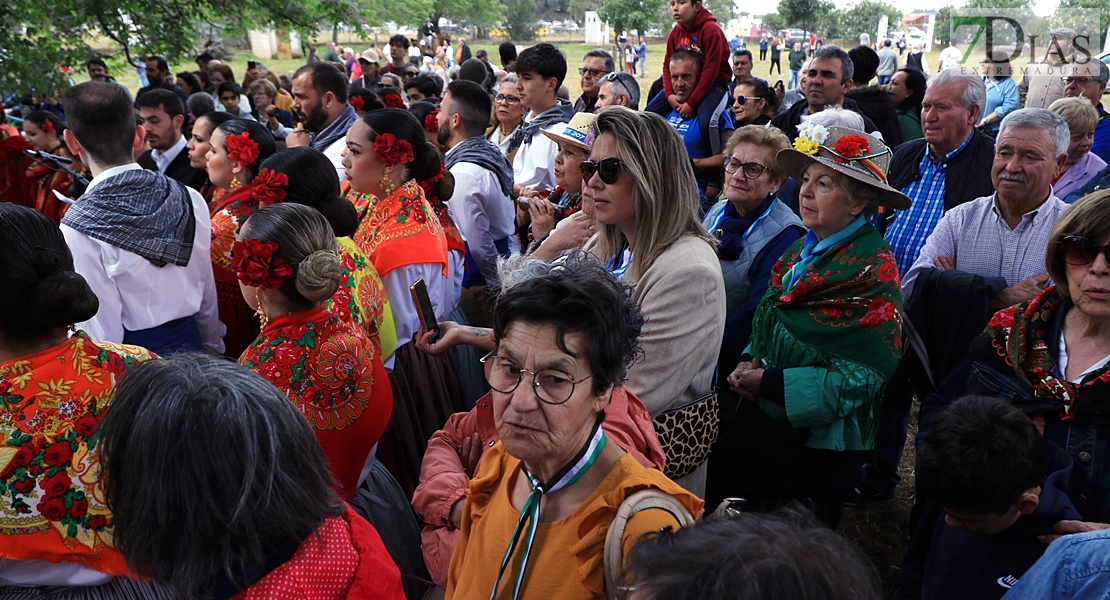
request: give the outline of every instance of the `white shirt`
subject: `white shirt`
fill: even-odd
[[[553,167],[558,150],[557,144],[541,132],[537,132],[532,138],[531,142],[524,143],[519,148],[513,162],[514,180],[515,184],[526,187],[531,187],[537,191],[544,192],[553,190],[556,186]],[[548,127],[561,130],[559,123]],[[529,111],[527,122],[534,115]]]
[[[170,149],[165,152],[155,149],[151,149],[151,157],[155,162],[159,172],[164,174],[169,165],[175,160],[187,144],[185,137],[179,134],[179,139]]]
[[[398,267],[380,276],[387,294],[397,336],[396,347],[390,350],[389,355],[384,361],[384,366],[391,371],[395,357],[395,350],[411,340],[414,333],[420,329],[419,312],[413,302],[410,287],[418,279],[424,279],[437,321],[445,321],[456,306],[450,304],[450,292],[446,277],[442,273],[442,265],[437,263],[417,263]]]
[[[113,576],[74,562],[65,562],[55,563],[43,560],[22,560],[0,559],[0,586],[32,587],[41,586],[100,586],[111,581]]]
[[[460,162],[449,169],[455,180],[455,190],[448,203],[450,214],[489,286],[495,286],[497,282],[497,260],[499,255],[494,242],[507,237],[510,254],[519,251],[519,242],[515,234],[515,211],[512,199],[502,192],[496,174],[474,163]],[[447,157],[456,151],[457,147],[448,151]]]
[[[500,126],[495,127],[493,131],[488,138],[490,142],[498,146],[502,154],[507,157],[509,153],[509,148],[512,137],[520,126],[519,123],[516,128],[515,128],[507,134],[502,135],[501,128]]]
[[[346,136],[341,136],[324,150],[323,154],[332,162],[335,167],[337,172],[337,176],[341,186],[347,180],[345,169],[342,164],[342,154],[346,146]]]
[[[186,267],[168,264],[160,269],[139,255],[92,238],[64,224],[61,230],[73,255],[75,271],[82,275],[99,299],[99,310],[93,318],[78,325],[95,340],[123,343],[124,330],[137,331],[152,328],[176,319],[195,315],[202,341],[207,352],[221,355],[225,349],[223,339],[225,328],[218,318],[216,292],[210,255],[211,228],[208,210],[203,198],[197,191],[188,188],[196,220],[196,229],[189,261]],[[111,177],[125,171],[141,169],[139,165],[131,163],[106,170],[94,178],[88,186],[88,192]]]

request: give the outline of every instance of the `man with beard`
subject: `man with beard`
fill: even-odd
[[[138,99],[151,91],[161,89],[170,91],[175,93],[180,99],[183,106],[187,101],[187,94],[171,80],[169,66],[166,60],[161,57],[154,56],[146,58],[146,65],[145,72],[149,85],[139,90],[136,95],[136,107],[138,107]]]
[[[321,62],[303,66],[296,71],[292,82],[293,98],[292,110],[298,121],[297,126],[286,136],[287,147],[309,146],[324,153],[335,166],[339,182],[345,181],[345,172],[342,163],[342,153],[346,146],[345,137],[347,131],[357,118],[356,110],[347,103],[347,89],[345,77],[333,64]]]
[[[513,173],[511,166],[497,147],[484,137],[490,118],[493,103],[483,87],[470,81],[458,80],[449,85],[438,114],[438,140],[446,149],[445,166],[455,178],[455,192],[449,201],[450,214],[467,243],[469,261],[478,266],[476,271],[468,268],[464,281],[463,305],[471,306],[467,299],[475,294],[475,287],[497,289],[497,258],[519,251],[519,242],[515,235],[514,210],[512,199]],[[477,298],[481,303],[478,308],[484,307],[488,299],[483,288]]]
[[[845,98],[845,94],[852,86],[852,77],[854,73],[854,65],[847,53],[838,47],[826,45],[817,50],[803,74],[804,82],[805,101],[798,101],[787,110],[772,119],[771,124],[784,132],[791,141],[799,135],[797,129],[803,115],[821,112],[826,106],[839,105],[846,109],[860,114],[863,118],[866,132],[872,133],[877,131],[877,127],[867,116],[862,114],[853,100]]]
[[[119,84],[114,78],[110,76],[106,63],[101,58],[92,58],[86,62],[87,70],[91,81],[106,83],[115,83],[127,89],[123,84]],[[130,97],[130,92],[128,89],[128,94]]]
[[[151,147],[138,158],[138,165],[145,169],[159,172],[195,190],[200,190],[207,179],[206,171],[192,167],[185,149],[187,142],[181,131],[186,117],[183,103],[172,91],[161,89],[151,90],[136,100],[138,106],[146,141]]]

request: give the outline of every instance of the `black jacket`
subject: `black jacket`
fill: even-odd
[[[994,191],[991,175],[994,153],[994,140],[977,130],[972,132],[972,138],[966,147],[941,166],[945,171],[945,185],[944,208],[946,212],[954,207],[977,198],[992,195]],[[888,172],[889,185],[895,189],[902,190],[909,184],[920,179],[920,163],[927,148],[925,138],[907,142],[895,148]]]
[[[1057,521],[1082,519],[1067,494],[1074,464],[1069,455],[1056,445],[1046,440],[1045,447],[1046,475],[1038,506],[1030,515],[1021,515],[1013,526],[993,536],[978,535],[962,528],[946,525],[944,513],[934,501],[928,500],[923,515],[911,539],[903,564],[901,598],[908,600],[996,600],[1001,598],[1048,548],[1035,537],[1053,533],[1052,527]]]
[[[170,164],[164,173],[168,177],[177,181],[199,192],[207,180],[207,173],[203,170],[191,168],[187,150],[183,149]],[[142,168],[153,171],[158,171],[158,167],[152,156],[152,151],[148,150],[139,157],[137,162]]]
[[[893,148],[902,143],[901,130],[897,115],[888,93],[878,86],[868,86],[860,88],[854,88],[845,95],[856,102],[858,111],[873,121],[882,135],[884,141],[888,147]]]
[[[771,124],[785,133],[792,142],[798,135],[797,128],[801,121],[802,116],[807,112],[808,102],[804,97],[795,103],[785,112],[777,115],[771,120]],[[874,122],[861,112],[855,101],[846,97],[843,101],[843,108],[860,114],[863,118],[866,132],[870,133],[879,130]]]

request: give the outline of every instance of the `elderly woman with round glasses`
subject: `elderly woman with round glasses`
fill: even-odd
[[[1067,451],[1075,463],[1067,493],[1086,521],[1110,522],[1110,432],[1110,222],[1110,189],[1081,198],[1059,217],[1049,237],[1045,261],[1047,272],[1055,283],[1031,301],[995,313],[985,331],[972,343],[967,359],[944,380],[939,393],[924,400],[921,411],[921,430],[925,432],[937,411],[964,395],[981,395],[1005,398],[1034,418],[1046,438]]]
[[[607,435],[602,427],[604,412],[637,353],[639,333],[644,320],[630,288],[615,279],[594,259],[573,257],[561,265],[512,287],[498,300],[494,316],[495,349],[483,359],[487,379],[492,389],[493,417],[500,440],[487,450],[468,489],[458,540],[448,573],[447,598],[516,598],[521,597],[569,600],[606,597],[604,554],[608,528],[626,496],[649,487],[671,495],[697,517],[703,503],[655,470],[646,468]],[[621,546],[627,550],[640,534],[679,524],[669,512],[650,508],[629,518]]]
[[[840,520],[844,502],[876,440],[879,404],[886,384],[902,357],[901,333],[902,301],[898,272],[890,249],[866,219],[880,205],[907,210],[910,200],[885,182],[891,151],[877,138],[851,128],[803,123],[793,149],[779,151],[776,161],[781,169],[800,183],[801,222],[810,229],[805,238],[794,243],[772,270],[768,291],[755,311],[749,348],[727,380],[733,390],[750,401],[741,402],[735,418],[739,428],[726,451],[740,458],[721,473],[727,496],[743,496],[755,504],[776,504],[792,500],[810,500],[818,516],[834,528]]]

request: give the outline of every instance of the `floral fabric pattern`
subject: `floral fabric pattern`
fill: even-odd
[[[332,299],[325,302],[324,307],[327,312],[335,314],[341,321],[355,323],[371,341],[381,356],[382,348],[388,348],[391,353],[396,341],[391,313],[387,309],[387,300],[385,288],[375,268],[348,236],[336,239],[342,274],[340,285]]]
[[[366,458],[387,424],[392,408],[392,390],[377,348],[355,325],[321,308],[273,317],[256,341],[241,356],[239,364],[256,372],[282,390],[305,416],[317,435],[333,473],[348,499],[353,495]]]
[[[245,185],[229,192],[217,202],[213,202],[210,206],[212,237],[210,253],[213,264],[228,271],[233,271],[231,264],[232,258],[232,247],[241,227],[245,222],[259,207],[258,201],[253,197],[252,186]]]
[[[79,332],[62,344],[0,365],[0,491],[0,558],[79,562],[106,573],[127,574],[122,556],[112,548],[112,519],[99,482],[99,422],[108,406],[115,383],[128,367],[153,357],[148,351],[138,347],[94,342],[83,332]]]
[[[361,222],[353,238],[357,246],[373,263],[379,274],[384,274],[400,266],[422,263],[438,263],[442,265],[443,273],[447,274],[447,242],[438,218],[426,199],[422,189],[414,179],[396,188],[386,199],[380,199],[371,194],[360,194],[347,189],[347,196],[355,205]]]

